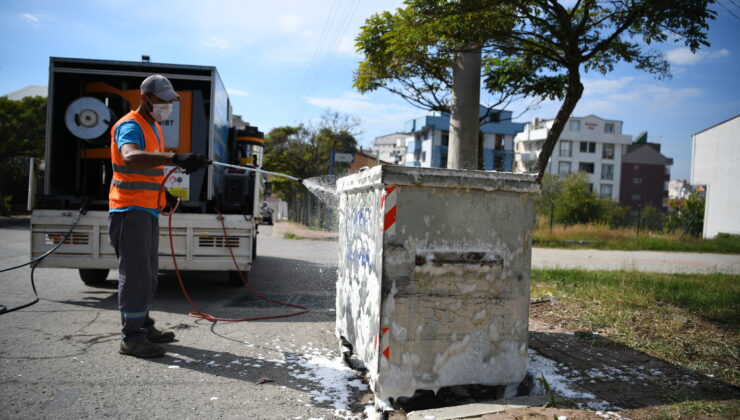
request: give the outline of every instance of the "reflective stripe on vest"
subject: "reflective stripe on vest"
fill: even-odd
[[[133,190],[138,190],[159,191],[162,185],[158,183],[144,182],[129,182],[117,180],[112,180],[112,185],[120,189]]]
[[[142,169],[134,168],[112,164],[112,168],[114,172],[118,172],[124,174],[135,174],[149,176],[164,176],[164,172],[163,169]]]
[[[122,123],[128,121],[135,121],[139,126],[144,136],[145,144],[143,150],[149,152],[164,152],[164,138],[159,124],[150,125],[142,115],[133,110],[119,120],[111,129],[111,160],[113,171],[113,178],[111,182],[109,196],[109,209],[124,208],[134,206],[153,209],[162,209],[165,204],[164,194],[160,193],[162,183],[164,179],[164,170],[163,166],[145,169],[135,168],[126,165],[115,140],[115,133],[118,126]],[[158,138],[154,130],[159,134]]]

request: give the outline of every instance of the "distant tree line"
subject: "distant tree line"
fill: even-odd
[[[621,206],[610,198],[601,198],[591,190],[586,173],[578,172],[565,177],[545,173],[541,186],[542,193],[536,199],[536,212],[540,218],[549,221],[551,217],[553,223],[568,225],[593,223],[607,225],[613,228],[626,227],[635,227],[641,230],[658,232],[667,231],[677,231],[683,234],[697,237],[701,235],[703,226],[704,198],[698,192],[694,192],[689,198],[669,201],[667,214],[652,206],[643,207],[638,215],[631,215],[629,207]]]
[[[331,155],[332,151],[336,153],[355,153],[358,149],[356,137],[359,133],[360,120],[352,116],[333,111],[326,111],[321,117],[318,123],[311,125],[282,126],[272,129],[265,138],[265,154],[263,166],[266,170],[286,174],[303,179],[322,178],[316,182],[328,185],[333,184],[333,180],[329,179]],[[306,189],[303,185],[285,178],[273,177],[271,181],[273,194],[288,202],[289,216],[292,220],[308,225],[324,227],[328,224],[333,224],[331,211],[325,196],[323,202]],[[350,164],[334,162],[333,169],[334,176],[341,176],[347,172]]]

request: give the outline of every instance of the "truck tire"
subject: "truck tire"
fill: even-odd
[[[252,240],[252,261],[256,260],[257,256],[257,239],[256,234]]]
[[[108,269],[79,269],[79,274],[81,279],[84,284],[89,285],[98,285],[102,284],[106,282],[109,271]]]
[[[228,272],[228,284],[231,286],[242,286],[245,284],[244,283],[241,278],[238,271],[233,270]],[[247,272],[242,272],[246,279],[247,277]]]

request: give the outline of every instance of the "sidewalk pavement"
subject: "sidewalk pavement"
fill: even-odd
[[[312,229],[300,224],[288,221],[277,221],[272,228],[272,235],[281,238],[286,238],[286,235],[295,235],[287,238],[288,239],[298,239],[321,240],[338,240],[338,232],[329,232],[320,230]]]

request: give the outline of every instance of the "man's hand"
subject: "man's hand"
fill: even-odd
[[[205,156],[201,154],[185,153],[180,154],[175,153],[172,158],[172,163],[180,167],[184,170],[187,175],[198,170],[206,167],[211,164],[211,161]]]

